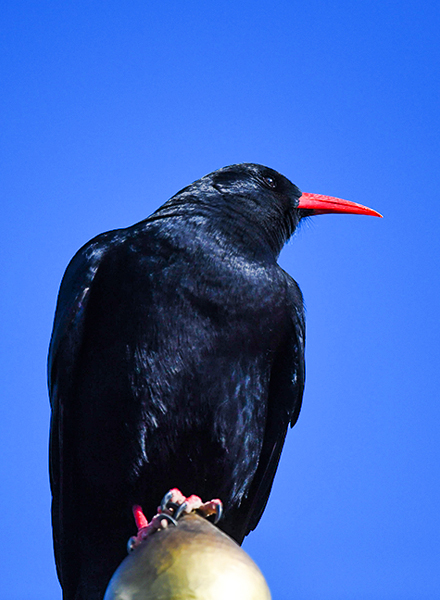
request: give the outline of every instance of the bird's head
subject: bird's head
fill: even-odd
[[[207,175],[181,191],[169,201],[174,205],[181,203],[203,205],[216,216],[216,225],[219,225],[219,217],[232,230],[240,228],[256,239],[260,235],[267,239],[273,251],[278,254],[295,230],[301,218],[326,213],[346,213],[382,216],[377,212],[359,204],[332,197],[301,192],[298,187],[278,172],[266,166],[250,163],[241,163],[222,168]]]
[[[222,168],[208,175],[200,181],[207,179],[214,188],[220,192],[223,198],[248,217],[251,222],[256,222],[266,230],[272,240],[272,244],[277,254],[295,230],[301,218],[316,215],[330,213],[362,214],[381,217],[379,213],[362,205],[337,198],[317,194],[303,193],[287,178],[271,168],[261,165],[249,163],[243,163]]]
[[[300,219],[300,214],[297,208],[301,194],[300,190],[284,176],[270,168],[260,165],[248,163],[243,163],[222,168],[207,176],[212,187],[219,192],[223,202],[238,215],[243,215],[250,232],[256,235],[258,231],[262,231],[269,241],[271,247],[278,253],[294,231]]]

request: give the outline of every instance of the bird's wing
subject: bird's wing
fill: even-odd
[[[69,264],[63,277],[58,297],[54,323],[49,350],[48,363],[48,384],[52,406],[53,402],[52,390],[57,380],[57,367],[60,359],[66,361],[65,367],[69,370],[73,369],[74,358],[83,333],[84,314],[90,294],[90,288],[102,258],[117,239],[117,232],[108,232],[97,237],[90,241],[77,252]]]
[[[71,389],[74,384],[74,370],[83,335],[86,308],[93,280],[103,256],[118,238],[117,232],[109,232],[94,239],[77,252],[65,272],[59,293],[48,359],[48,386],[52,410],[50,431],[49,454],[49,464],[52,494],[52,518],[55,556],[59,577],[66,589],[72,586],[68,584],[76,579],[75,566],[80,563],[75,557],[75,540],[66,540],[65,532],[67,528],[71,531],[75,518],[71,496],[73,488],[71,479],[73,470],[68,462],[71,455],[69,449],[71,442],[69,429],[66,425],[71,409]]]
[[[243,506],[245,516],[243,537],[256,527],[266,506],[280,458],[289,423],[293,427],[297,420],[300,412],[305,380],[305,363],[304,359],[305,327],[302,294],[296,283],[289,275],[285,274],[287,284],[288,312],[288,323],[283,340],[279,347],[272,366],[269,391],[268,410],[263,446],[258,468],[248,495],[250,502],[248,506]]]

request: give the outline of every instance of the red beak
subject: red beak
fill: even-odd
[[[298,208],[301,209],[310,210],[314,216],[315,215],[330,213],[344,213],[368,215],[382,217],[381,214],[363,205],[333,197],[316,194],[304,193],[300,198]]]

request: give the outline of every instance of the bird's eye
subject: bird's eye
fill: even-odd
[[[270,188],[275,189],[277,186],[277,182],[275,178],[271,176],[266,176],[262,179],[264,179],[264,181]]]

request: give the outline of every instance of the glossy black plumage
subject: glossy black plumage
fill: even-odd
[[[302,297],[296,282],[277,265],[278,254],[300,220],[299,189],[275,171],[258,165],[242,164],[221,169],[185,188],[144,221],[129,228],[105,233],[91,240],[73,257],[61,284],[49,356],[49,385],[52,408],[50,451],[54,541],[57,566],[65,600],[101,600],[108,580],[126,552],[126,541],[135,532],[130,507],[139,503],[149,518],[155,513],[158,501],[169,488],[178,487],[186,495],[194,493],[207,500],[218,496],[224,502],[225,515],[219,525],[239,542],[257,525],[266,504],[289,423],[294,424],[299,414],[304,384],[304,325]]]

